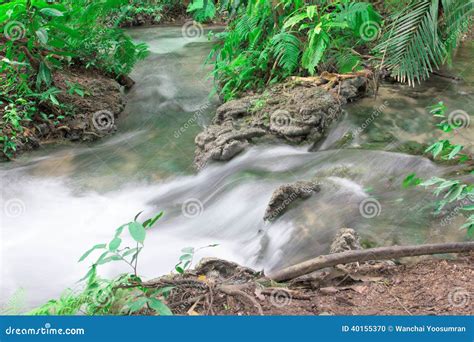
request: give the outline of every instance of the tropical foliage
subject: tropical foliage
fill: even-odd
[[[427,180],[423,180],[417,177],[416,174],[411,174],[404,180],[404,187],[415,186],[423,186],[427,188],[434,187],[433,194],[439,198],[436,204],[436,214],[440,214],[442,210],[447,208],[456,215],[459,213],[466,213],[474,211],[474,185],[466,183],[460,180],[446,179],[438,177],[433,177]],[[471,160],[468,151],[464,152],[464,146],[457,144],[453,144],[447,139],[443,139],[435,142],[427,148],[426,153],[430,153],[435,160],[454,161],[458,163],[465,163]],[[468,119],[468,115],[466,112],[463,120],[454,119],[451,112],[451,117],[446,115],[447,107],[441,102],[429,108],[431,114],[440,121],[437,124],[438,129],[445,133],[451,133],[463,128]],[[460,229],[466,229],[468,237],[474,238],[474,214],[470,214]],[[470,174],[474,174],[473,170]]]
[[[474,7],[474,3],[469,0],[420,0],[412,2],[407,6],[393,14],[385,30],[385,34],[375,50],[384,57],[379,67],[386,67],[399,81],[411,84],[427,79],[432,71],[438,68],[450,58],[458,44],[460,36],[468,31],[471,21]]]
[[[398,80],[412,85],[429,77],[429,73],[451,59],[461,37],[470,28],[473,2],[468,0],[453,0],[389,1],[383,5],[384,14],[389,12],[385,21],[370,2],[342,0],[305,2],[285,0],[279,1],[255,0],[237,9],[238,13],[225,32],[215,36],[220,39],[210,59],[214,64],[214,74],[219,90],[225,99],[230,99],[245,91],[260,88],[268,84],[279,81],[292,74],[311,75],[318,71],[328,71],[342,73],[352,72],[364,65],[376,70],[386,69]]]
[[[32,121],[36,117],[41,117],[58,125],[68,112],[56,98],[59,92],[53,81],[53,74],[58,70],[74,66],[98,70],[113,77],[117,77],[128,74],[135,63],[146,55],[147,46],[134,44],[128,36],[119,28],[106,26],[104,20],[111,11],[126,3],[125,0],[107,0],[98,2],[86,0],[63,1],[59,4],[41,0],[17,0],[0,2],[0,40],[2,44],[0,48],[0,102],[2,117],[0,121],[0,148],[7,157],[11,157],[16,148],[16,136],[23,132],[25,123]],[[58,107],[57,114],[45,113],[40,110],[40,103],[47,103],[52,107]],[[71,85],[73,93],[80,96],[85,94],[82,90]]]

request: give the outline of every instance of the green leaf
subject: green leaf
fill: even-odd
[[[137,252],[139,252],[141,250],[141,246],[140,248],[136,248],[130,249],[126,251],[122,254],[122,257],[125,257]]]
[[[40,10],[41,13],[47,15],[47,16],[56,17],[62,17],[63,15],[64,14],[60,11],[56,9],[52,8],[44,8]]]
[[[110,251],[115,252],[119,247],[122,241],[119,237],[116,237],[110,242],[108,247]]]
[[[130,223],[129,223],[128,227],[130,234],[135,241],[140,243],[143,244],[146,236],[146,231],[142,224],[138,222],[132,222]]]
[[[46,86],[50,86],[52,82],[52,79],[51,72],[44,62],[41,62],[40,65],[37,77],[36,84],[37,88],[40,88],[42,83],[46,84]]]
[[[127,305],[129,309],[129,314],[134,313],[142,309],[148,301],[148,298],[144,297],[141,297],[128,304]]]
[[[150,307],[152,309],[160,315],[164,316],[168,316],[173,315],[173,314],[169,308],[160,300],[155,298],[149,298],[148,300],[148,304]]]
[[[42,28],[36,31],[36,35],[41,43],[45,45],[48,43],[48,34],[46,30]]]
[[[188,254],[184,254],[178,259],[181,261],[183,261],[192,260],[193,256],[194,255]]]
[[[153,218],[151,218],[145,221],[143,225],[145,228],[149,228],[153,227],[153,226],[164,214],[164,212],[161,212],[158,214]]]
[[[108,263],[113,261],[117,261],[122,260],[120,256],[114,255],[107,257],[102,259],[96,263],[96,265],[100,265]]]
[[[105,244],[97,244],[83,254],[78,261],[79,262],[81,262],[87,258],[94,250],[106,248],[108,246]]]
[[[448,156],[448,159],[453,159],[463,148],[463,146],[461,145],[456,145],[453,149]]]
[[[124,228],[128,226],[129,224],[130,223],[126,224],[125,224],[116,229],[116,232],[114,237],[119,237],[122,233]]]

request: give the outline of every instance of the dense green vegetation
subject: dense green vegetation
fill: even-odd
[[[146,56],[146,46],[134,44],[124,32],[115,26],[106,25],[106,19],[109,13],[127,2],[112,0],[98,2],[85,0],[63,1],[59,4],[41,0],[16,0],[14,1],[3,1],[0,5],[1,46],[0,51],[0,77],[2,81],[0,88],[0,113],[2,117],[0,124],[0,148],[7,157],[12,157],[16,149],[16,142],[18,135],[23,134],[27,123],[33,121],[50,121],[58,125],[65,116],[70,115],[71,109],[58,101],[57,96],[60,91],[53,82],[53,73],[73,66],[91,69],[97,69],[113,78],[128,74],[136,61]],[[79,96],[84,96],[84,91],[71,83],[69,91]]]
[[[347,73],[366,67],[378,72],[385,69],[400,81],[413,84],[429,77],[431,71],[447,61],[454,51],[460,38],[468,29],[474,4],[467,0],[427,0],[406,2],[407,6],[401,6],[401,2],[388,2],[380,9],[367,2],[343,0],[306,2],[289,0],[278,1],[257,0],[248,2],[246,8],[240,8],[239,13],[224,33],[216,35],[222,42],[213,52],[215,67],[214,72],[221,94],[227,99],[235,97],[244,91],[261,88],[268,84],[280,81],[290,75],[311,75],[325,71]],[[383,11],[385,18],[378,12]]]

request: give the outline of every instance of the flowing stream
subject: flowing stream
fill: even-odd
[[[93,144],[70,144],[52,145],[22,156],[14,162],[1,164],[2,197],[0,258],[1,273],[0,304],[5,304],[18,289],[24,289],[25,307],[30,308],[60,295],[65,288],[77,288],[77,281],[86,273],[89,262],[77,263],[79,256],[92,245],[109,241],[116,228],[144,209],[143,218],[164,210],[166,215],[149,234],[139,261],[139,272],[147,279],[172,271],[183,248],[220,244],[216,247],[200,250],[195,259],[213,256],[235,261],[251,267],[268,270],[291,264],[326,252],[336,230],[343,227],[358,229],[365,241],[379,245],[464,240],[465,233],[458,230],[459,218],[442,223],[432,213],[429,191],[402,189],[401,183],[408,174],[415,172],[422,177],[452,173],[455,168],[437,165],[422,157],[388,151],[395,145],[410,141],[430,143],[435,136],[434,121],[424,108],[442,99],[453,110],[470,111],[474,106],[474,76],[471,65],[474,52],[472,43],[460,50],[455,69],[448,71],[464,78],[462,82],[436,77],[417,88],[395,85],[382,87],[378,99],[367,98],[345,107],[347,114],[333,129],[316,152],[308,152],[308,146],[256,146],[227,163],[213,164],[197,174],[193,168],[194,138],[212,118],[219,101],[208,96],[213,85],[206,79],[208,70],[201,65],[213,45],[204,37],[192,39],[182,38],[180,27],[130,29],[132,37],[150,44],[151,55],[137,66],[131,76],[138,82],[127,96],[128,103],[118,122],[118,133]],[[272,224],[263,222],[265,210],[273,191],[282,184],[309,179],[317,180],[324,190],[290,210]],[[365,126],[350,146],[355,148],[333,149],[334,144],[347,130]],[[105,276],[114,276],[127,270],[126,266],[117,263],[104,266],[99,273]],[[456,141],[471,147],[474,123],[455,136]],[[377,200],[376,214],[361,215],[359,203],[372,198]],[[369,123],[364,125],[374,112],[380,113]]]

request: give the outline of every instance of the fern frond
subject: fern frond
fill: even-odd
[[[272,49],[274,55],[279,65],[289,73],[291,73],[297,68],[299,64],[299,60],[301,49],[301,43],[299,39],[292,34],[288,32],[283,31],[273,36],[270,42]]]

